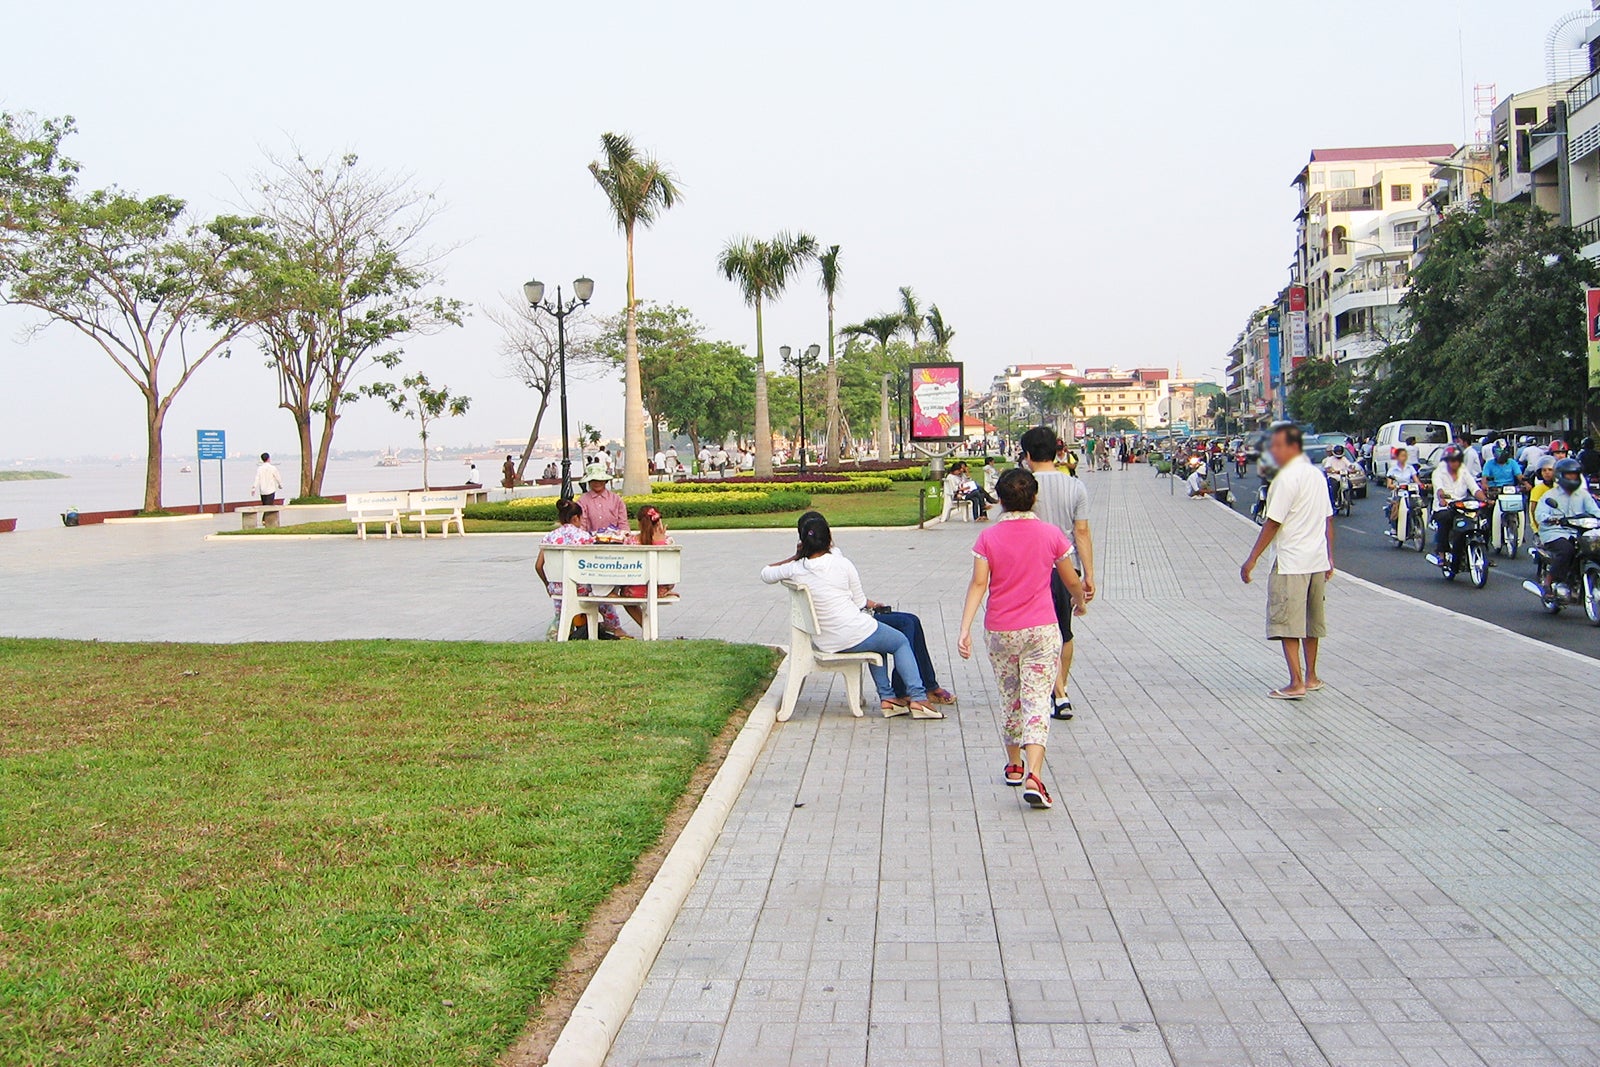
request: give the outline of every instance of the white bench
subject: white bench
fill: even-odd
[[[959,520],[964,522],[971,521],[971,505],[969,501],[957,499],[950,494],[942,484],[932,489],[938,493],[942,503],[940,518],[941,523],[949,521],[953,510]]]
[[[374,492],[349,494],[346,498],[346,509],[357,529],[359,539],[366,540],[368,524],[383,523],[385,540],[400,531],[401,511],[406,505],[408,493],[397,492]]]
[[[261,505],[236,509],[241,518],[241,529],[252,529],[257,528],[258,524],[264,527],[275,528],[280,526],[281,505]]]
[[[562,613],[558,625],[557,641],[568,641],[574,617],[582,613],[590,617],[589,638],[598,641],[600,631],[596,609],[603,604],[640,606],[644,640],[658,640],[658,607],[680,600],[675,592],[661,593],[660,587],[678,584],[681,577],[681,547],[676,545],[595,545],[543,545],[546,578],[562,584]],[[622,596],[620,589],[627,586],[644,586],[645,596]],[[589,586],[590,593],[579,595],[579,586]]]
[[[427,537],[426,528],[429,522],[439,522],[441,536],[447,537],[450,524],[455,523],[461,536],[465,536],[463,510],[467,500],[467,491],[444,491],[413,492],[409,494],[409,514],[406,520],[418,523],[423,540]]]
[[[810,590],[805,586],[789,581],[784,581],[790,595],[791,631],[785,689],[776,721],[785,722],[792,716],[806,676],[819,671],[837,673],[843,676],[849,709],[855,717],[862,717],[861,693],[863,669],[872,664],[883,664],[882,655],[870,652],[848,653],[821,653],[814,648],[813,639],[820,631]]]

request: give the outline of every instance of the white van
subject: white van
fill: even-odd
[[[1405,420],[1385,424],[1379,430],[1375,440],[1372,457],[1373,474],[1381,486],[1393,461],[1395,448],[1407,447],[1410,461],[1418,466],[1437,463],[1439,454],[1453,439],[1453,427],[1449,422],[1422,420]]]

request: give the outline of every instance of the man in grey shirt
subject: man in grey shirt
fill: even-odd
[[[1020,442],[1025,462],[1038,481],[1039,489],[1034,511],[1039,518],[1057,526],[1073,545],[1076,566],[1082,577],[1086,599],[1093,601],[1095,594],[1093,547],[1088,520],[1088,494],[1082,480],[1057,469],[1056,462],[1059,452],[1057,434],[1051,427],[1039,426],[1026,431]],[[1072,719],[1072,704],[1067,692],[1074,652],[1072,599],[1058,577],[1052,575],[1052,590],[1058,623],[1063,641],[1053,699],[1053,717],[1060,720]]]

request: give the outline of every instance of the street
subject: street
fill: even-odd
[[[1534,572],[1525,547],[1514,561],[1492,555],[1489,585],[1480,591],[1463,575],[1450,583],[1412,547],[1408,550],[1397,549],[1384,534],[1385,521],[1383,513],[1387,494],[1374,485],[1366,499],[1355,501],[1352,515],[1335,517],[1336,567],[1397,592],[1498,625],[1549,644],[1600,659],[1600,630],[1590,626],[1581,608],[1569,608],[1557,616],[1546,615],[1537,599],[1520,585]],[[1253,473],[1233,478],[1234,509],[1248,516],[1261,482]],[[1402,649],[1413,650],[1419,635],[1403,635]],[[1219,476],[1219,485],[1226,486],[1225,476]]]

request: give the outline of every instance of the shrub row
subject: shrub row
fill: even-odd
[[[767,491],[793,491],[819,495],[886,491],[892,486],[889,478],[881,476],[859,476],[861,477],[816,482],[806,481],[770,482],[763,480],[742,479],[719,482],[658,483],[654,490],[654,495],[687,495],[747,492],[756,489]]]
[[[665,493],[627,497],[626,501],[630,517],[635,517],[639,508],[646,505],[655,506],[666,519],[721,515],[760,514],[803,509],[811,504],[810,494],[786,489],[776,490],[674,495]],[[468,505],[464,513],[469,519],[534,522],[554,522],[556,518],[556,497],[520,498],[509,502]]]

